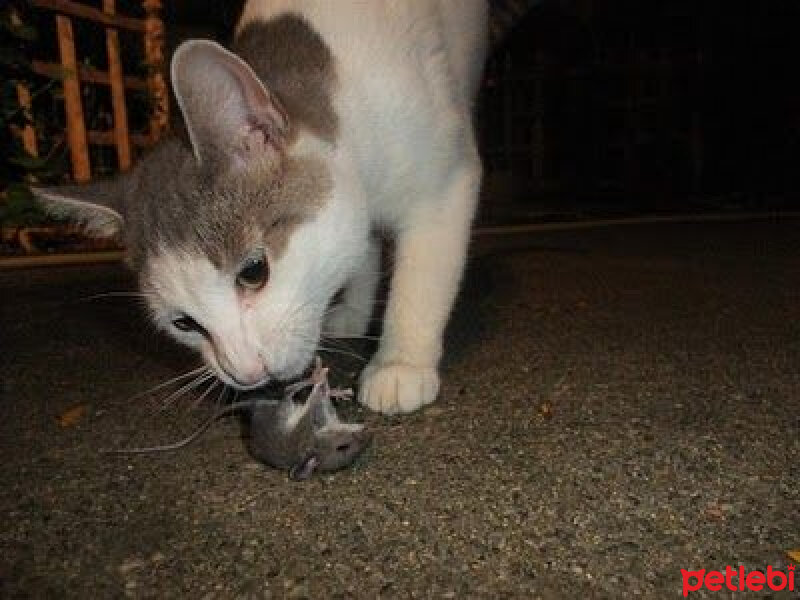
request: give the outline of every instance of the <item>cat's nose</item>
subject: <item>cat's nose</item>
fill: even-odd
[[[220,367],[235,386],[245,389],[257,387],[266,384],[269,378],[269,373],[266,365],[259,361],[249,365],[233,365],[224,361],[220,361]]]
[[[235,383],[243,388],[254,387],[264,384],[268,378],[268,372],[265,366],[262,364],[246,370],[239,369],[234,373],[228,372],[228,374]]]
[[[232,343],[239,341],[235,339],[231,341],[220,337],[213,346],[213,350],[215,361],[230,383],[240,388],[246,389],[256,387],[266,383],[269,378],[269,372],[265,361],[257,349],[248,347],[245,343]]]

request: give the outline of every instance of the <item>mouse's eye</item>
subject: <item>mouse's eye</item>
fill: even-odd
[[[341,444],[336,447],[337,452],[346,452],[350,448],[350,444],[348,443],[344,443],[346,444]]]
[[[172,325],[177,329],[184,332],[191,332],[204,333],[205,331],[202,326],[197,323],[193,318],[187,315],[182,315],[172,320]]]
[[[247,259],[242,266],[236,277],[236,285],[244,289],[251,290],[259,290],[266,284],[269,274],[269,269],[265,255],[262,253]]]

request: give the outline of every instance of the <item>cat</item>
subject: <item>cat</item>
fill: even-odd
[[[438,394],[443,331],[460,284],[482,172],[470,116],[487,50],[487,3],[482,0],[336,0],[247,0],[230,50],[210,40],[187,40],[176,49],[171,62],[171,80],[187,134],[166,137],[126,175],[89,184],[36,189],[35,193],[50,212],[82,222],[90,233],[122,236],[154,322],[188,347],[198,350],[222,382],[244,391],[297,377],[309,367],[322,337],[359,337],[367,332],[380,279],[381,248],[376,231],[394,241],[393,270],[379,348],[360,376],[359,401],[384,414],[408,413],[432,402]]]

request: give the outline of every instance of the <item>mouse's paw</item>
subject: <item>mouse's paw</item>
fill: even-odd
[[[440,382],[436,367],[418,366],[401,363],[383,363],[379,361],[372,361],[362,373],[359,394],[359,401],[372,410],[388,415],[412,412],[425,405],[432,403],[438,394]]]

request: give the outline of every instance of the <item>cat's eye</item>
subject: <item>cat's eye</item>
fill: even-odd
[[[194,332],[203,333],[204,329],[191,317],[187,315],[183,315],[172,320],[172,324],[177,329],[184,332]]]
[[[262,254],[247,259],[238,273],[236,277],[236,283],[239,287],[250,290],[259,290],[266,284],[269,274],[269,270],[266,257]]]

